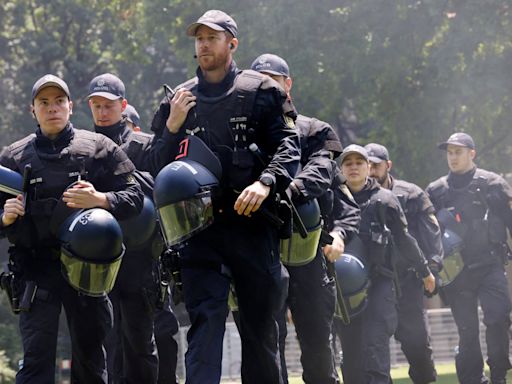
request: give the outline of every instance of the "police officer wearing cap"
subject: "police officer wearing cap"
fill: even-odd
[[[58,320],[62,305],[65,310],[72,342],[72,359],[71,378],[72,382],[95,383],[107,383],[107,375],[102,343],[112,323],[111,304],[106,294],[91,296],[72,287],[61,272],[61,246],[53,227],[54,211],[99,208],[112,212],[117,219],[126,219],[140,212],[143,197],[140,187],[133,177],[134,166],[121,149],[103,136],[87,131],[75,129],[69,120],[72,107],[68,86],[63,80],[53,75],[45,75],[34,84],[32,91],[32,112],[39,125],[36,132],[4,148],[0,156],[0,164],[15,171],[25,174],[26,186],[23,193],[11,199],[2,194],[2,216],[1,229],[13,245],[10,249],[11,262],[25,285],[25,290],[32,289],[26,308],[20,314],[19,322],[24,352],[23,364],[16,378],[16,383],[54,383]],[[106,216],[93,209],[93,213],[80,216],[83,221],[75,222],[69,231],[87,224],[88,218]],[[100,260],[103,255],[92,255]]]
[[[227,300],[231,277],[237,292],[241,324],[242,356],[242,379],[244,383],[281,383],[275,315],[278,310],[281,282],[277,221],[270,219],[269,213],[275,212],[275,192],[283,193],[296,172],[300,157],[298,137],[294,129],[293,120],[285,116],[283,106],[286,96],[280,86],[267,76],[254,71],[239,71],[232,57],[238,46],[237,25],[231,17],[222,11],[210,10],[187,28],[187,35],[195,37],[195,52],[198,62],[197,77],[179,86],[172,100],[164,99],[153,119],[152,129],[160,134],[153,148],[155,173],[178,155],[180,143],[186,135],[196,134],[219,157],[223,170],[218,193],[213,200],[214,220],[212,225],[189,239],[181,253],[181,277],[183,282],[184,300],[191,320],[186,357],[187,383],[219,383],[221,375],[222,344],[228,310]],[[227,275],[225,265],[230,269],[232,276]]]
[[[369,177],[370,166],[368,153],[363,147],[353,144],[346,147],[340,157],[342,174],[347,178],[346,182],[361,210],[361,223],[358,236],[352,241],[360,241],[359,256],[369,271],[370,283],[366,308],[358,315],[351,319],[350,324],[336,324],[341,341],[343,352],[342,370],[344,382],[353,384],[374,383],[388,384],[390,380],[390,360],[389,341],[396,328],[397,320],[394,261],[395,256],[399,256],[408,267],[414,267],[423,279],[425,289],[431,293],[435,287],[435,280],[414,238],[408,234],[406,220],[398,200],[392,192],[381,187],[375,179]],[[398,250],[392,249],[394,243]]]
[[[125,109],[123,112],[123,116],[127,117],[126,118],[126,122],[128,127],[134,131],[139,132],[141,131],[140,122],[140,116],[136,109],[131,105],[127,104]]]
[[[146,195],[145,202],[146,207],[141,214],[139,220],[134,219],[125,223],[121,222],[125,234],[127,250],[119,273],[118,280],[110,296],[114,310],[114,328],[107,340],[107,359],[109,371],[109,382],[114,383],[157,383],[158,361],[153,325],[155,320],[156,303],[158,284],[153,274],[154,265],[163,249],[163,242],[158,229],[154,207],[151,201],[152,195],[153,177],[147,172],[142,172],[148,168],[147,160],[153,136],[142,132],[135,132],[128,124],[128,118],[136,119],[138,115],[133,107],[126,112],[127,102],[125,95],[125,85],[116,75],[106,73],[95,77],[89,84],[89,104],[94,122],[94,131],[108,137],[118,144],[133,162],[137,169],[135,175],[140,181]],[[165,365],[173,365],[170,360]],[[131,114],[125,117],[125,113]]]
[[[332,237],[332,243],[328,244],[318,242],[311,261],[307,246],[303,246],[300,240],[294,244],[294,237],[288,246],[281,251],[281,258],[289,274],[289,287],[287,304],[290,308],[302,353],[303,379],[305,383],[337,383],[338,379],[331,347],[331,333],[335,304],[335,291],[334,282],[328,274],[327,263],[332,264],[343,252],[345,243],[357,232],[360,219],[358,206],[351,198],[341,191],[337,174],[338,169],[334,160],[342,151],[342,146],[336,134],[330,125],[314,118],[298,115],[294,121],[301,140],[301,171],[296,174],[289,187],[292,200],[297,207],[318,202],[326,229]],[[288,65],[284,59],[273,54],[262,54],[252,62],[251,69],[269,75],[280,84],[290,98],[292,83]],[[279,321],[280,350],[284,351],[286,332],[286,321]],[[286,316],[286,305],[281,315]],[[283,367],[284,352],[281,357]],[[293,254],[293,259],[287,254]],[[285,382],[287,377],[283,375]]]
[[[509,333],[511,304],[504,266],[508,261],[510,251],[507,245],[507,227],[510,234],[512,227],[512,189],[503,178],[492,172],[477,168],[474,162],[476,151],[475,143],[470,135],[460,132],[451,135],[447,141],[439,144],[439,148],[446,151],[449,170],[448,174],[429,184],[426,190],[437,211],[442,229],[444,220],[438,214],[444,212],[454,218],[455,225],[453,229],[463,241],[461,252],[463,267],[459,274],[450,283],[443,287],[443,291],[453,314],[459,334],[459,343],[458,352],[455,358],[458,381],[465,384],[490,382],[484,375],[484,365],[479,339],[479,326],[478,305],[480,304],[483,314],[483,321],[486,327],[487,361],[491,374],[490,383],[505,383],[507,370],[511,368],[509,357]],[[445,260],[450,257],[445,248]]]
[[[375,143],[369,143],[364,147],[368,153],[371,165],[370,176],[376,179],[382,187],[391,190],[399,200],[406,217],[410,234],[416,239],[434,274],[438,273],[442,265],[443,252],[440,227],[434,214],[435,210],[431,202],[423,190],[416,185],[403,180],[396,179],[389,173],[393,164],[389,157],[389,152],[385,146]],[[400,341],[402,350],[410,365],[409,376],[414,383],[426,384],[435,381],[437,375],[434,365],[426,316],[423,305],[423,283],[415,270],[408,268],[399,260],[396,266],[400,285],[400,294],[398,298],[398,324],[395,334],[395,338]]]

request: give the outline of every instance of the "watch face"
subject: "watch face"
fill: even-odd
[[[259,181],[266,186],[271,186],[273,183],[272,179],[270,177],[266,176],[262,177],[261,177]]]

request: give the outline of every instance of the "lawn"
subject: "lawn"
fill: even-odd
[[[455,372],[455,368],[454,364],[437,364],[436,367],[438,374],[438,378],[435,384],[456,384],[458,383]],[[409,378],[407,373],[408,367],[401,367],[392,370],[392,376],[394,384],[410,384],[411,382]],[[303,384],[302,378],[297,377],[291,377],[288,384]],[[512,372],[509,372],[507,378],[509,381],[512,380]]]

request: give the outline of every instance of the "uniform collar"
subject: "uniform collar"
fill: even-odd
[[[58,134],[56,138],[52,139],[44,135],[39,126],[36,132],[36,146],[41,149],[50,149],[53,151],[59,151],[63,148],[66,147],[74,136],[73,126],[72,126],[71,122],[68,122],[64,129]]]
[[[236,76],[239,71],[234,60],[230,64],[229,70],[223,80],[219,83],[215,83],[215,84],[207,82],[202,73],[200,67],[197,68],[196,72],[198,79],[198,91],[205,96],[209,97],[213,97],[220,96],[230,90],[233,84],[234,80]]]
[[[123,143],[125,136],[129,133],[129,129],[126,125],[126,119],[124,118],[116,123],[110,126],[100,126],[94,125],[94,131],[105,136],[106,136],[119,145]]]
[[[447,180],[449,185],[456,189],[465,187],[469,185],[473,178],[476,171],[476,166],[467,172],[463,174],[454,174],[456,173],[449,172]]]

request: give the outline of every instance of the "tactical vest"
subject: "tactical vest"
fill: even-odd
[[[245,70],[236,76],[233,86],[225,93],[217,97],[206,97],[198,92],[198,81],[196,77],[179,86],[190,90],[197,98],[197,106],[189,112],[189,116],[183,125],[186,134],[198,135],[219,158],[223,169],[223,176],[221,182],[221,188],[240,192],[254,181],[264,168],[269,159],[260,159],[249,149],[249,145],[256,142],[258,138],[258,127],[253,115],[257,92],[266,80],[266,76],[255,71]]]
[[[490,253],[495,260],[503,260],[505,250],[503,246],[507,239],[506,226],[503,220],[489,209],[487,198],[487,193],[493,174],[487,171],[477,168],[473,177],[469,184],[460,189],[456,189],[449,185],[447,175],[431,184],[429,194],[437,210],[445,208],[452,213],[461,226],[461,234],[465,244],[462,253],[465,263],[469,265],[483,262],[482,256]]]
[[[388,228],[390,226],[381,220],[387,216],[387,211],[390,207],[389,196],[386,195],[383,189],[380,189],[370,195],[370,199],[360,205],[361,213],[361,219],[359,231],[359,236],[364,245],[365,261],[371,272],[376,272],[391,276],[393,271],[393,263],[391,259],[392,245],[391,233]]]
[[[38,152],[35,144],[36,138],[35,134],[30,135],[14,144],[10,147],[13,158],[18,168],[22,174],[26,165],[31,165],[31,175],[27,201],[28,213],[34,226],[34,232],[29,244],[22,244],[27,247],[58,247],[58,242],[55,236],[51,233],[49,224],[57,203],[66,189],[73,183],[81,179],[87,179],[87,172],[91,167],[96,147],[94,133],[81,130],[74,130],[74,136],[67,147],[57,154],[47,154]]]

